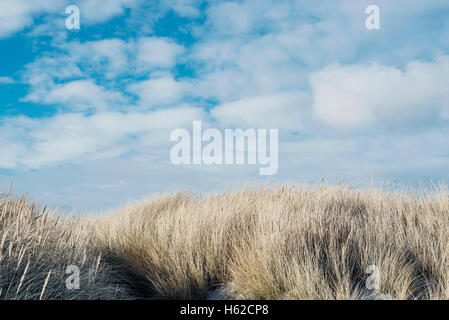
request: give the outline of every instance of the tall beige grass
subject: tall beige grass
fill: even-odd
[[[367,289],[365,283],[369,275],[364,272],[369,265],[376,265],[380,272],[380,286],[376,293],[387,294],[397,299],[449,299],[449,195],[444,185],[428,193],[421,189],[418,193],[401,191],[389,192],[379,189],[359,190],[344,186],[331,186],[322,185],[313,187],[297,186],[267,187],[199,197],[189,194],[177,194],[157,197],[123,208],[104,217],[62,221],[39,214],[23,200],[2,200],[0,230],[8,234],[0,245],[0,268],[7,270],[6,274],[0,273],[1,298],[39,298],[47,275],[52,270],[43,298],[135,298],[164,299],[210,299],[225,298],[248,299],[361,299],[372,298],[375,293]],[[67,263],[77,264],[73,262],[83,263],[87,275],[92,274],[92,279],[86,279],[81,293],[67,293],[61,279],[53,276],[53,272]],[[101,253],[101,262],[96,264]]]
[[[101,253],[96,249],[93,239],[92,227],[85,223],[75,220],[63,220],[57,215],[51,215],[45,207],[39,209],[32,203],[28,202],[22,197],[18,199],[11,199],[6,195],[0,195],[0,299],[104,299],[124,298],[128,297],[111,276],[113,272],[112,268],[101,262]],[[67,266],[76,265],[80,270],[80,289],[68,290],[66,286],[66,280],[71,274],[66,274]]]

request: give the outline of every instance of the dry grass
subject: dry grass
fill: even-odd
[[[112,280],[113,270],[102,262],[101,255],[93,243],[93,228],[86,223],[81,223],[75,220],[62,221],[59,216],[51,216],[45,208],[38,210],[33,204],[26,201],[23,197],[19,199],[10,199],[3,194],[0,198],[0,299],[101,299],[126,298],[127,294]],[[72,273],[66,274],[66,267],[76,265],[80,270],[80,290],[66,290],[66,280]]]
[[[0,211],[0,282],[1,298],[39,298],[45,281],[51,269],[43,299],[110,298],[203,299],[229,298],[254,299],[358,299],[373,298],[373,293],[364,286],[368,275],[364,272],[369,265],[376,265],[380,272],[380,287],[377,293],[388,294],[398,299],[449,299],[449,195],[444,185],[429,193],[386,192],[379,189],[357,190],[342,186],[336,187],[322,185],[314,187],[290,186],[271,188],[250,189],[199,198],[188,194],[154,197],[138,204],[123,208],[105,217],[74,220],[62,220],[39,213],[23,200],[1,200]],[[71,264],[83,266],[81,290],[66,291],[64,267]]]

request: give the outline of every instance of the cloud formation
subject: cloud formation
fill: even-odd
[[[449,109],[449,56],[444,55],[431,62],[413,61],[409,62],[403,70],[374,63],[342,66],[337,64],[328,66],[322,70],[312,74],[310,78],[314,101],[314,112],[315,116],[334,128],[348,132],[355,130],[368,130],[378,127],[391,130],[400,129],[414,129],[412,127],[431,126],[447,120]]]
[[[175,168],[169,163],[169,132],[176,128],[190,128],[193,120],[203,120],[204,127],[276,128],[280,130],[280,146],[278,180],[316,180],[323,177],[384,175],[405,180],[417,178],[447,178],[448,156],[447,152],[449,80],[449,25],[445,13],[449,8],[446,0],[417,0],[377,1],[381,11],[381,29],[372,32],[365,29],[366,7],[372,1],[294,1],[254,0],[232,1],[177,0],[157,1],[127,0],[100,1],[84,0],[79,2],[82,20],[80,32],[68,32],[64,26],[66,0],[34,1],[0,1],[0,41],[5,41],[5,48],[17,53],[17,62],[4,59],[0,87],[3,99],[0,106],[0,182],[16,177],[35,194],[39,180],[40,196],[76,206],[81,198],[90,206],[112,205],[109,194],[130,196],[180,185],[205,190],[225,187],[237,181],[249,181],[257,176],[257,169],[250,166],[224,168],[215,166]],[[99,202],[87,198],[86,190],[94,190]]]
[[[4,119],[0,128],[2,146],[0,156],[0,168],[12,168],[17,167],[34,169],[62,163],[66,161],[73,162],[92,159],[112,158],[119,157],[130,152],[140,152],[139,148],[146,148],[170,144],[168,140],[163,138],[170,134],[170,128],[190,126],[193,120],[206,117],[200,109],[187,106],[180,106],[176,108],[143,113],[133,112],[128,113],[112,112],[103,112],[90,115],[85,115],[78,113],[65,113],[53,117],[40,119],[31,119],[24,117],[20,117]]]

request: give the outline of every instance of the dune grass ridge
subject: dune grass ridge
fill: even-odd
[[[119,209],[105,216],[74,219],[60,217],[21,198],[16,199],[3,194],[0,200],[0,298],[7,299],[302,299],[367,299],[379,297],[392,297],[396,299],[449,299],[449,194],[444,184],[431,192],[386,191],[378,188],[360,190],[345,186],[321,185],[314,186],[296,185],[247,189],[200,197],[187,193],[158,196]],[[68,290],[65,285],[66,277],[65,268],[69,265],[80,266],[80,289]],[[379,270],[379,288],[367,288],[367,267],[373,265]]]

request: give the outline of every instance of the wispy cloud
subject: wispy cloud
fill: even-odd
[[[37,179],[41,182],[40,188],[58,204],[70,202],[73,207],[89,185],[99,200],[89,199],[84,202],[94,206],[109,205],[108,193],[132,195],[180,185],[206,190],[255,177],[257,168],[246,166],[232,168],[210,167],[173,168],[169,161],[169,132],[176,128],[190,128],[193,119],[203,119],[205,126],[255,128],[276,128],[280,130],[279,172],[273,179],[314,179],[350,175],[358,177],[380,174],[405,180],[438,177],[445,179],[449,158],[447,141],[449,108],[449,24],[447,20],[449,5],[445,0],[413,1],[407,0],[377,1],[381,11],[381,30],[370,31],[365,28],[366,8],[372,1],[285,1],[263,0],[227,1],[180,0],[158,1],[127,0],[102,1],[84,0],[78,3],[81,11],[81,30],[67,31],[64,26],[66,0],[36,1],[0,1],[0,41],[5,43],[6,52],[14,51],[16,60],[0,60],[4,67],[0,79],[2,94],[0,114],[0,162],[2,183],[17,176],[35,194]],[[62,183],[54,172],[68,177]],[[67,167],[81,175],[71,175],[65,171]]]
[[[15,80],[9,77],[0,76],[0,84],[14,84],[15,82]]]

